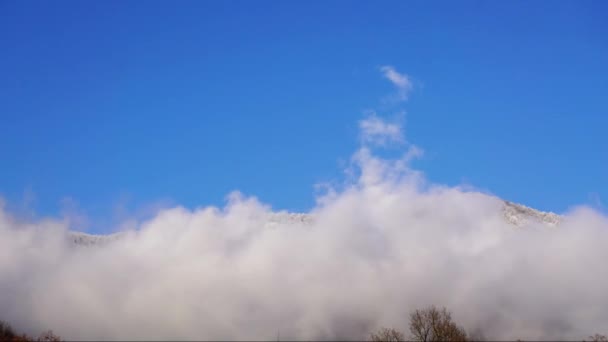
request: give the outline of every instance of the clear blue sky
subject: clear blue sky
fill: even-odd
[[[117,204],[133,211],[144,204],[167,199],[185,206],[221,205],[226,195],[236,188],[279,209],[305,211],[314,204],[314,183],[338,179],[342,169],[339,160],[347,159],[357,146],[357,123],[365,109],[374,108],[392,88],[377,69],[390,64],[417,81],[406,105],[407,139],[425,149],[426,156],[415,164],[434,182],[454,185],[466,182],[508,199],[546,210],[562,211],[575,204],[608,202],[608,2],[602,1],[343,2],[175,1],[1,1],[0,6],[0,193],[14,208],[26,204],[40,215],[59,214],[63,197],[72,198],[83,211],[100,222],[115,214]]]

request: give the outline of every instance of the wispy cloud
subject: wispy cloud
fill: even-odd
[[[384,76],[386,78],[397,88],[397,92],[394,100],[401,101],[405,101],[409,98],[409,94],[413,89],[413,84],[409,76],[406,74],[398,72],[393,66],[386,65],[381,67],[380,69]]]
[[[400,122],[388,122],[378,117],[375,113],[371,113],[367,118],[359,121],[360,137],[362,143],[367,144],[384,146],[390,143],[402,143],[405,141]]]

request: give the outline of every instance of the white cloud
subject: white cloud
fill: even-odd
[[[397,88],[396,99],[398,101],[404,101],[408,99],[409,94],[413,88],[413,84],[410,78],[407,74],[400,73],[392,66],[382,66],[380,69],[384,76],[386,78]]]
[[[361,141],[365,144],[384,145],[391,143],[403,143],[405,140],[402,131],[401,124],[397,122],[393,122],[391,123],[381,119],[374,113],[370,113],[372,114],[359,122],[360,136]]]

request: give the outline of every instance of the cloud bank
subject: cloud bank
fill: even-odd
[[[203,207],[191,210],[178,206],[158,211],[152,218],[135,224],[120,239],[102,246],[77,247],[67,239],[69,224],[58,219],[20,220],[0,208],[0,319],[10,322],[15,328],[34,334],[50,328],[67,340],[202,340],[239,340],[366,339],[372,331],[386,325],[407,332],[408,315],[412,310],[433,304],[447,307],[468,331],[482,331],[487,339],[581,339],[595,332],[605,333],[608,316],[608,269],[604,264],[608,257],[608,218],[584,206],[567,213],[557,228],[531,223],[518,229],[504,220],[501,200],[485,193],[429,183],[422,173],[411,168],[408,161],[419,152],[414,146],[405,146],[401,158],[387,160],[374,153],[377,141],[392,142],[404,140],[401,127],[374,116],[360,122],[362,143],[351,159],[355,177],[318,198],[318,205],[309,212],[312,221],[276,220],[269,224],[268,217],[281,216],[256,198],[233,192],[224,207]]]

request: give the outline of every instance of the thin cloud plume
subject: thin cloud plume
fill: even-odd
[[[400,102],[408,100],[409,95],[413,88],[413,84],[409,76],[406,74],[398,72],[393,66],[387,65],[381,67],[380,70],[385,78],[387,79],[396,87],[397,91],[394,98],[395,102]]]
[[[379,145],[382,146],[390,144],[397,144],[405,142],[404,136],[402,132],[402,128],[400,122],[388,122],[380,118],[373,112],[371,115],[359,121],[360,139],[365,144]]]

